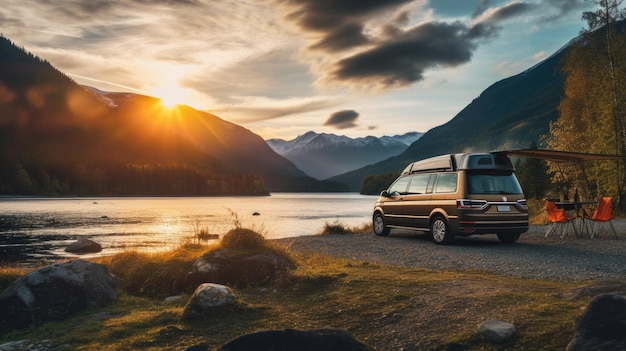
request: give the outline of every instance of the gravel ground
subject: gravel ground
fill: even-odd
[[[495,235],[479,235],[466,238],[458,238],[450,245],[443,246],[435,244],[426,233],[394,230],[386,237],[379,237],[373,234],[322,235],[280,239],[276,240],[289,247],[292,251],[327,254],[334,256],[393,265],[434,269],[479,270],[505,275],[532,278],[560,280],[603,280],[626,279],[626,220],[613,220],[619,238],[615,238],[609,228],[593,239],[576,237],[573,233],[561,239],[552,235],[548,238],[544,237],[548,226],[533,225],[515,244],[502,244]]]

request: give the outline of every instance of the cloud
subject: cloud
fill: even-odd
[[[313,34],[316,41],[310,47],[311,49],[335,52],[367,44],[371,41],[365,33],[364,23],[373,18],[380,17],[389,12],[393,12],[403,5],[409,4],[415,0],[345,0],[341,1],[331,0],[275,0],[286,12],[285,17],[289,22],[294,23],[302,32]]]
[[[356,121],[360,114],[353,110],[343,110],[334,113],[330,115],[323,125],[325,126],[329,126],[333,127],[337,129],[345,129],[352,128],[357,126]]]
[[[328,96],[320,96],[304,98],[294,98],[274,99],[256,96],[240,96],[231,98],[239,102],[216,107],[210,111],[230,120],[241,123],[263,121],[320,110],[337,106],[346,102],[342,99]]]
[[[534,9],[538,5],[515,1],[500,7],[494,7],[485,9],[474,19],[473,23],[487,24],[500,22],[516,17],[520,16]]]
[[[415,27],[399,36],[372,49],[361,52],[337,62],[330,76],[334,80],[363,84],[370,84],[374,82],[382,88],[405,86],[417,81],[422,80],[424,71],[431,68],[456,66],[470,61],[472,53],[476,46],[467,36],[469,28],[458,22],[450,24],[441,22],[428,22]]]
[[[293,23],[303,36],[313,43],[306,48],[312,51],[321,51],[328,55],[311,58],[312,65],[324,83],[337,83],[366,90],[383,90],[408,86],[424,79],[425,71],[458,66],[470,62],[473,54],[480,44],[497,36],[502,23],[531,12],[537,5],[516,0],[499,7],[491,6],[489,1],[484,0],[479,3],[473,14],[467,13],[468,21],[430,20],[411,25],[412,12],[421,11],[427,15],[430,10],[423,1],[401,0],[382,1],[376,0],[352,0],[344,1],[322,0],[275,0],[284,10],[284,18]]]

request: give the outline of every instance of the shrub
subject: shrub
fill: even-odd
[[[266,242],[264,236],[251,229],[238,227],[231,230],[221,239],[221,247],[236,250],[262,250],[267,248]]]

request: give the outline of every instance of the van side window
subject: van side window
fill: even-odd
[[[398,179],[392,184],[388,190],[389,193],[393,195],[396,192],[400,194],[406,194],[407,190],[408,182],[409,184],[410,177],[403,177]]]
[[[426,193],[426,191],[430,175],[431,174],[416,174],[411,177],[411,181],[409,185],[408,192],[408,193],[413,194],[422,194]]]
[[[457,188],[457,181],[458,177],[457,173],[443,173],[439,175],[435,191],[437,193],[449,193],[456,192]]]

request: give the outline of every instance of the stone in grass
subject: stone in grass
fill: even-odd
[[[585,311],[576,324],[574,336],[567,347],[566,351],[613,350],[626,350],[626,298],[617,294],[602,294],[597,296],[590,302]]]
[[[500,342],[508,339],[513,336],[516,332],[516,328],[513,324],[501,321],[494,320],[490,321],[484,322],[478,327],[478,332],[486,336],[492,340],[496,342]]]
[[[54,264],[34,271],[16,280],[0,295],[0,335],[9,331],[43,323],[54,320],[60,320],[87,309],[106,306],[117,298],[117,278],[108,272],[105,267],[92,262],[81,260],[76,260],[68,262]]]
[[[102,252],[102,246],[98,243],[92,240],[85,238],[80,238],[75,242],[69,245],[65,250],[66,252],[78,254],[93,253]]]
[[[229,304],[232,304],[238,298],[229,287],[223,285],[211,283],[203,283],[196,289],[183,311],[183,319],[200,319],[209,314],[212,308]]]

